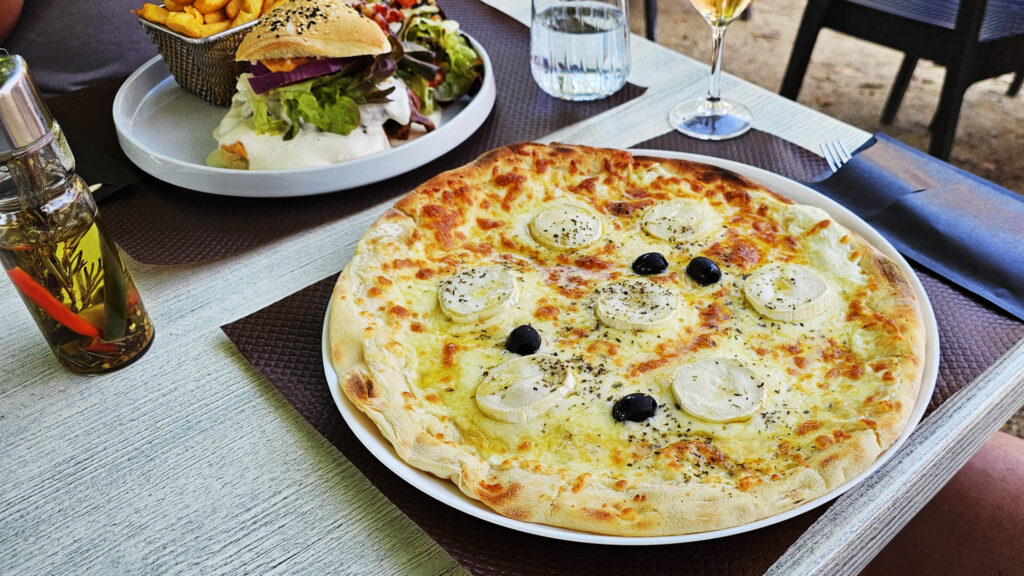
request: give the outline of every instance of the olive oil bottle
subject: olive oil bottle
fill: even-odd
[[[121,367],[140,356],[152,342],[154,329],[120,254],[104,226],[91,192],[74,170],[74,159],[60,128],[38,96],[23,59],[0,52],[0,262],[31,313],[58,361],[71,372],[98,373]]]

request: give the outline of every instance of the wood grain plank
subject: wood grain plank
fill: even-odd
[[[0,442],[0,572],[19,574],[325,574],[466,574],[465,570],[383,496],[325,440],[239,355],[218,327],[249,314],[340,270],[351,257],[356,242],[383,206],[337,221],[243,254],[202,265],[160,267],[128,262],[157,330],[153,346],[139,363],[103,377],[80,377],[60,370],[10,282],[0,283]],[[708,67],[634,35],[632,82],[652,87],[641,98],[548,136],[548,140],[626,147],[668,131],[667,110],[680,99],[702,93]],[[855,147],[869,135],[732,77],[725,77],[725,89],[754,108],[756,126],[813,150],[821,140],[841,136]],[[523,21],[529,17],[529,0],[492,0],[491,4]]]

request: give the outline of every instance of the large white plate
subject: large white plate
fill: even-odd
[[[652,545],[681,543],[725,537],[775,524],[825,504],[853,487],[888,461],[908,437],[922,417],[934,390],[939,365],[938,331],[930,300],[910,266],[891,244],[865,222],[838,203],[801,184],[765,170],[731,161],[698,155],[652,150],[631,150],[634,154],[690,160],[715,165],[743,175],[799,203],[817,206],[827,211],[837,221],[858,234],[896,262],[909,280],[918,299],[926,333],[926,344],[923,381],[908,426],[892,446],[865,471],[830,493],[782,513],[740,526],[720,530],[675,536],[643,537],[625,537],[602,535],[519,521],[502,516],[479,502],[465,496],[452,483],[410,466],[400,459],[389,442],[381,436],[372,421],[350,403],[341,391],[330,358],[326,317],[323,333],[323,363],[331,393],[343,418],[360,441],[390,470],[426,494],[458,510],[487,521],[516,530],[550,538],[587,543],[622,545]]]
[[[142,170],[159,179],[180,187],[221,195],[249,197],[292,197],[340,191],[380,181],[407,172],[441,156],[471,136],[486,119],[493,107],[496,93],[493,69],[488,55],[479,43],[470,37],[470,42],[483,59],[484,67],[483,86],[472,99],[465,98],[443,108],[441,125],[434,131],[382,153],[324,167],[284,170],[248,171],[206,166],[206,157],[217,146],[212,133],[228,109],[217,107],[185,91],[177,84],[160,56],[154,57],[133,73],[118,90],[113,104],[113,117],[120,145],[130,160]]]

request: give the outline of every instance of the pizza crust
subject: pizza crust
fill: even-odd
[[[649,164],[670,174],[686,174],[693,187],[725,199],[724,208],[771,202],[784,206],[792,202],[728,171],[689,162],[632,157],[629,152],[557,145],[520,144],[493,150],[467,166],[438,175],[398,201],[370,227],[335,287],[328,324],[331,357],[343,393],[371,419],[405,462],[455,483],[462,492],[510,518],[597,533],[627,536],[657,536],[706,531],[746,524],[784,511],[834,490],[866,469],[902,432],[913,408],[923,369],[924,333],[918,305],[909,284],[895,264],[851,231],[842,235],[860,254],[861,269],[871,289],[856,294],[864,300],[852,308],[864,313],[844,321],[859,324],[883,321],[895,335],[890,342],[873,343],[871,350],[886,350],[879,367],[897,378],[894,385],[883,385],[885,397],[857,398],[867,415],[852,433],[815,421],[795,426],[791,440],[806,443],[813,437],[819,448],[794,466],[785,440],[761,457],[780,470],[772,475],[756,473],[757,464],[735,463],[714,444],[722,439],[685,438],[654,450],[655,458],[707,459],[721,470],[729,470],[729,477],[660,480],[657,475],[624,477],[621,471],[596,468],[584,472],[577,462],[561,467],[519,456],[481,453],[475,437],[482,433],[464,426],[466,408],[437,401],[424,391],[437,389],[451,373],[465,370],[453,360],[448,372],[433,370],[429,353],[411,347],[413,319],[426,319],[431,305],[400,307],[409,277],[405,262],[429,281],[456,272],[472,254],[475,239],[469,228],[494,229],[527,245],[528,219],[515,217],[514,205],[525,194],[549,203],[553,190],[577,200],[597,195],[611,180],[583,176],[626,172]],[[631,218],[650,204],[651,195],[638,188],[602,208],[602,213]],[[738,267],[757,265],[737,241],[724,252]],[[538,255],[525,248],[503,261],[512,268]],[[434,345],[446,340],[446,333],[416,336]],[[488,215],[513,216],[499,227],[488,223]],[[593,257],[567,261],[583,267],[604,261]],[[433,256],[412,249],[427,245]],[[456,394],[460,381],[447,388]],[[466,353],[456,345],[454,355]],[[657,381],[658,371],[647,380]]]

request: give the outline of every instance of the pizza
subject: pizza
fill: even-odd
[[[925,335],[918,303],[907,278],[896,263],[818,208],[799,204],[727,170],[693,162],[630,155],[627,151],[532,143],[499,147],[466,166],[438,175],[399,200],[367,230],[334,288],[328,320],[330,355],[343,394],[369,417],[406,463],[451,481],[465,494],[509,518],[596,533],[626,536],[676,535],[741,525],[782,512],[837,488],[872,464],[906,427],[922,380]]]

